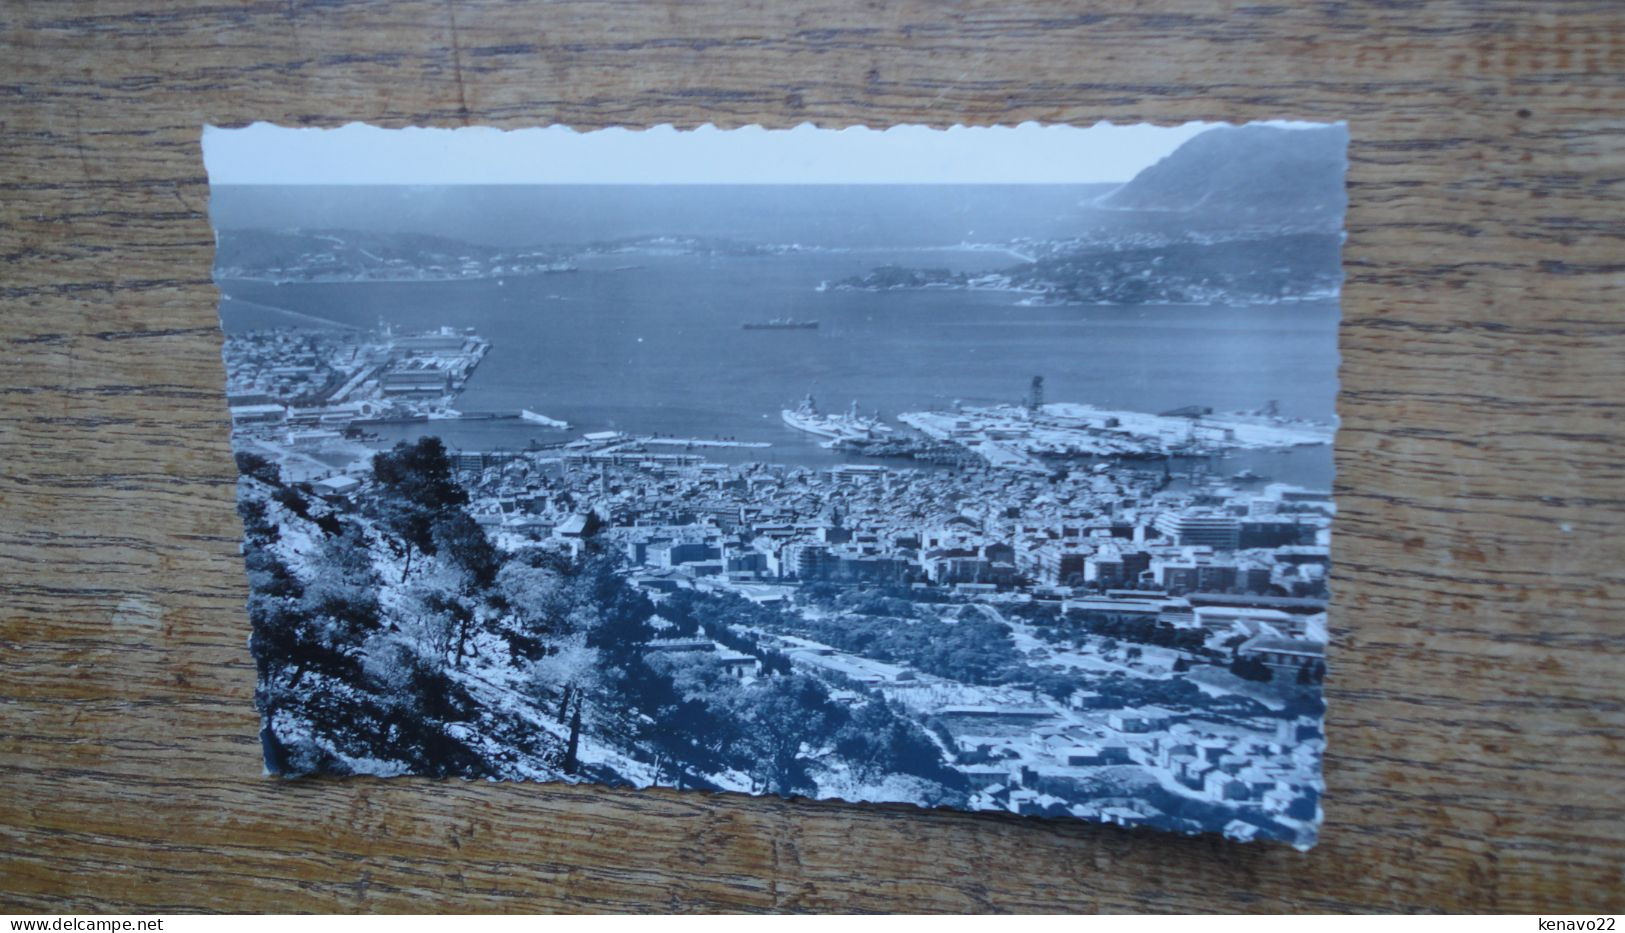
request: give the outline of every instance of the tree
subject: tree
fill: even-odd
[[[394,635],[382,633],[368,645],[366,671],[375,688],[381,705],[380,732],[370,740],[378,757],[395,757],[408,763],[413,773],[439,777],[454,775],[469,777],[485,773],[487,766],[482,757],[446,728],[448,724],[466,722],[477,706],[465,689],[448,675],[442,658],[423,653],[417,646]]]
[[[246,494],[239,497],[237,511],[244,524],[245,537],[252,544],[266,544],[279,540],[280,530],[269,521],[267,503],[262,499],[247,498]]]
[[[343,524],[337,534],[324,538],[320,543],[320,565],[323,572],[312,582],[312,586],[337,583],[349,588],[365,591],[369,596],[375,592],[378,580],[368,537],[359,525]]]
[[[572,595],[567,576],[556,568],[530,565],[519,561],[508,561],[500,568],[494,581],[495,593],[510,612],[515,625],[527,634],[539,636],[561,631],[570,612]]]
[[[652,725],[643,733],[657,755],[656,781],[669,768],[675,779],[676,786],[682,787],[685,772],[692,770],[703,773],[719,770],[727,765],[724,751],[738,742],[741,732],[739,722],[724,709],[718,709],[702,698],[683,698],[673,689],[667,700],[651,715]]]
[[[344,673],[354,665],[354,656],[366,637],[380,626],[380,610],[372,583],[371,564],[358,529],[348,536],[323,539],[319,565],[325,570],[307,583],[300,580],[269,547],[251,541],[245,551],[251,586],[249,613],[254,629],[251,645],[265,681],[275,682],[282,673],[288,690],[297,685],[309,670]]]
[[[507,560],[498,571],[492,588],[485,595],[492,610],[501,614],[497,626],[498,633],[506,640],[510,657],[516,665],[535,663],[557,649],[556,638],[562,636],[570,609],[566,579],[558,570],[534,566],[518,560]]]
[[[941,782],[952,778],[951,770],[944,766],[940,749],[917,724],[901,715],[882,696],[861,707],[838,732],[835,739],[835,750],[861,780],[871,780],[889,774],[910,774]]]
[[[582,726],[581,704],[578,698],[572,715],[565,759],[563,769],[568,774],[573,774],[577,771],[579,743]]]
[[[557,700],[556,720],[563,724],[569,711],[571,701],[578,690],[589,689],[596,686],[594,675],[599,666],[597,651],[586,646],[584,633],[572,633],[556,637],[545,655],[532,663],[529,670],[529,690],[534,701],[539,705]]]
[[[437,549],[434,533],[436,522],[467,503],[467,493],[455,481],[443,444],[436,437],[423,437],[414,443],[400,442],[392,451],[375,454],[372,468],[380,492],[373,506],[378,521],[398,541],[398,550],[404,558],[401,581],[409,576],[413,552],[434,555]]]
[[[355,667],[355,656],[367,633],[377,625],[376,605],[349,600],[330,591],[318,590],[297,601],[255,593],[249,597],[249,616],[254,629],[249,644],[259,666],[262,680],[276,691],[292,691],[310,671],[319,671],[344,677]]]
[[[309,502],[295,489],[288,486],[277,486],[272,493],[272,498],[282,505],[295,515],[301,518],[309,518]]]
[[[244,556],[251,594],[275,598],[296,598],[303,594],[303,585],[286,565],[270,547],[250,535],[245,543]]]
[[[451,657],[459,638],[464,636],[462,629],[472,622],[472,611],[458,589],[457,576],[452,569],[440,563],[426,565],[410,584],[397,588],[396,611],[391,614],[399,631],[420,647],[423,652],[444,662]]]
[[[477,621],[476,609],[460,599],[442,594],[436,594],[431,601],[431,608],[436,611],[442,613],[449,622],[450,636],[448,645],[452,653],[454,666],[460,667],[467,652],[467,643]]]
[[[430,533],[436,550],[466,575],[465,590],[470,593],[489,588],[493,584],[502,564],[500,556],[487,537],[483,529],[465,512],[460,509],[435,519]]]
[[[436,511],[451,506],[465,505],[468,500],[466,493],[453,477],[449,458],[439,437],[428,436],[411,443],[401,441],[391,451],[375,454],[373,461],[374,478],[385,493],[409,501],[429,511]]]
[[[272,486],[281,485],[280,471],[276,465],[263,456],[247,452],[239,452],[235,454],[235,459],[240,475],[254,479]]]
[[[642,650],[654,636],[654,628],[648,623],[654,613],[654,606],[647,598],[626,583],[611,560],[600,557],[589,563],[578,576],[575,605],[586,612],[587,645],[601,650],[606,664],[612,667],[625,667],[641,658]]]
[[[759,680],[753,689],[741,693],[740,701],[745,708],[736,711],[746,721],[747,739],[751,750],[749,770],[754,779],[762,781],[767,792],[782,794],[816,791],[816,785],[808,771],[809,761],[802,756],[803,746],[815,747],[829,740],[841,723],[843,711],[832,703],[821,684],[806,675],[792,675]]]

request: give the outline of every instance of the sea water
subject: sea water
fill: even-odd
[[[434,433],[459,450],[515,449],[599,430],[771,443],[770,449],[701,451],[713,459],[821,465],[851,461],[783,423],[779,413],[811,393],[825,412],[856,408],[889,419],[902,412],[1021,401],[1035,375],[1044,377],[1046,400],[1154,412],[1200,404],[1220,412],[1257,409],[1274,400],[1284,415],[1330,421],[1335,417],[1338,310],[1336,300],[1230,306],[1045,306],[1021,292],[938,288],[864,292],[830,286],[884,264],[978,272],[1008,268],[1023,261],[1021,248],[969,247],[979,235],[973,218],[935,230],[910,227],[909,246],[872,246],[858,206],[845,211],[751,231],[754,242],[782,244],[813,231],[803,249],[739,255],[636,248],[602,251],[578,260],[575,272],[429,282],[221,282],[223,323],[228,330],[330,323],[372,329],[382,321],[405,333],[444,326],[471,327],[494,344],[456,404],[464,411],[530,410],[571,423],[570,433],[518,420],[437,422],[375,428],[386,441]],[[1278,453],[1243,452],[1211,466],[1224,473],[1246,470],[1325,487],[1332,471],[1329,447]],[[745,330],[743,324],[787,317],[820,322],[816,330]],[[667,228],[627,222],[595,232],[649,235],[687,230],[674,219]],[[565,236],[565,230],[532,231],[531,241]]]

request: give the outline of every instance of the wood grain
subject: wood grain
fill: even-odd
[[[1624,628],[1625,442],[1625,8],[1617,2],[1003,3],[517,2],[11,2],[0,6],[0,784],[0,905],[16,910],[1307,910],[1596,911],[1625,909]],[[678,793],[414,780],[282,782],[261,777],[222,381],[199,127],[266,119],[286,124],[739,125],[1241,120],[1278,117],[1350,121],[1352,137],[1344,328],[1326,830],[1314,852],[1007,817]]]

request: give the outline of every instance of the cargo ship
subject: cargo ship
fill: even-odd
[[[741,326],[746,330],[813,330],[819,328],[819,322],[815,320],[809,321],[799,321],[789,318],[776,318],[762,322],[746,322]]]
[[[893,432],[892,428],[882,423],[877,416],[863,416],[858,413],[855,401],[846,415],[828,415],[818,412],[814,398],[809,394],[796,409],[784,409],[781,413],[784,422],[792,428],[837,441],[872,440]]]

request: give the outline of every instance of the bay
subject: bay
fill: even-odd
[[[1199,404],[1223,411],[1258,409],[1274,399],[1283,414],[1329,421],[1335,417],[1338,309],[1335,300],[1246,306],[1027,306],[1017,292],[939,289],[863,292],[817,287],[886,264],[974,271],[1006,268],[1022,260],[1008,251],[947,247],[911,249],[836,249],[757,255],[709,255],[633,250],[590,256],[575,273],[434,282],[221,282],[223,324],[228,330],[333,324],[418,331],[448,325],[473,328],[495,344],[458,401],[464,411],[528,409],[571,422],[570,433],[514,420],[393,426],[380,432],[389,441],[433,432],[460,449],[517,448],[599,429],[771,443],[769,450],[705,451],[709,457],[815,465],[847,461],[783,424],[778,413],[811,393],[825,411],[850,406],[890,418],[903,411],[1020,401],[1034,375],[1045,377],[1047,399],[1152,412]],[[1330,448],[1308,448],[1285,454],[1245,454],[1223,465],[1325,486],[1331,476]],[[743,323],[783,317],[819,321],[817,330],[744,330]]]

